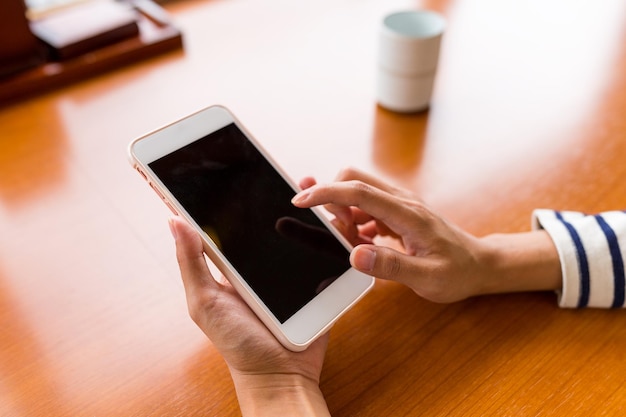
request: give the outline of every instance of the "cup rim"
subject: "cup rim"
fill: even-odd
[[[446,26],[446,19],[439,13],[431,10],[423,9],[416,9],[414,10],[403,10],[390,13],[383,18],[382,28],[386,33],[401,39],[417,40],[422,39],[431,39],[440,36],[444,33]],[[427,25],[427,27],[421,27],[417,28],[410,23],[421,23]]]

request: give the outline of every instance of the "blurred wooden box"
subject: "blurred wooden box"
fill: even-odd
[[[63,60],[79,56],[105,46],[139,34],[139,29],[137,23],[138,18],[137,13],[130,3],[115,1],[89,1],[81,3],[63,10],[59,10],[31,21],[30,28],[37,38],[44,42],[48,47],[53,59]]]
[[[43,49],[36,37],[31,33],[26,16],[26,7],[23,0],[0,0],[0,79],[9,75],[14,74],[25,69],[39,65],[44,61],[45,54]]]
[[[11,58],[11,66],[4,66],[4,61],[0,61],[1,68],[7,68],[0,76],[0,106],[19,99],[53,89],[160,54],[183,48],[182,33],[170,20],[165,10],[151,0],[134,0],[130,3],[136,11],[136,35],[126,33],[114,42],[95,46],[87,52],[63,57],[57,56],[49,51],[41,55],[41,47],[45,44],[33,35],[24,12],[26,8],[21,0],[0,0],[0,33],[3,37],[0,41],[1,48],[7,47],[6,57],[11,50],[12,57],[23,56],[19,62],[15,58]],[[17,38],[18,29],[22,40],[21,54],[14,52],[15,46],[1,40]],[[10,25],[4,19],[17,21],[21,24],[10,30],[6,28]],[[9,11],[9,5],[12,12],[11,20],[5,10]]]

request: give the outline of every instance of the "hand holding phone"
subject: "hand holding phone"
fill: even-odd
[[[325,334],[316,340],[302,352],[290,352],[279,343],[230,285],[215,280],[210,271],[203,253],[203,244],[197,232],[183,219],[174,215],[169,222],[176,244],[176,254],[187,299],[190,316],[209,338],[226,361],[236,390],[242,415],[302,415],[331,416],[319,385],[329,335]],[[294,385],[301,388],[293,390]]]
[[[373,287],[373,278],[351,268],[349,261],[350,245],[317,209],[301,209],[292,205],[291,200],[298,188],[228,110],[220,106],[213,106],[133,141],[129,147],[131,162],[168,206],[183,217],[198,231],[204,242],[205,252],[266,326],[286,348],[296,351],[304,350]]]

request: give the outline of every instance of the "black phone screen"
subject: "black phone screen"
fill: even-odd
[[[230,124],[153,162],[149,166],[180,203],[216,244],[229,261],[280,322],[284,322],[350,267],[348,250],[328,230],[316,215],[309,209],[296,208],[289,202],[296,193],[235,124]]]

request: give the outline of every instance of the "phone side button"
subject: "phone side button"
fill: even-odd
[[[154,190],[161,199],[165,200],[165,198],[161,192],[151,183],[150,184],[151,188]]]
[[[178,216],[179,214],[173,206],[167,201],[165,201],[165,202],[167,206],[173,213],[173,214]]]
[[[141,175],[144,180],[148,181],[148,179],[145,173],[138,167],[136,167],[137,172]]]

